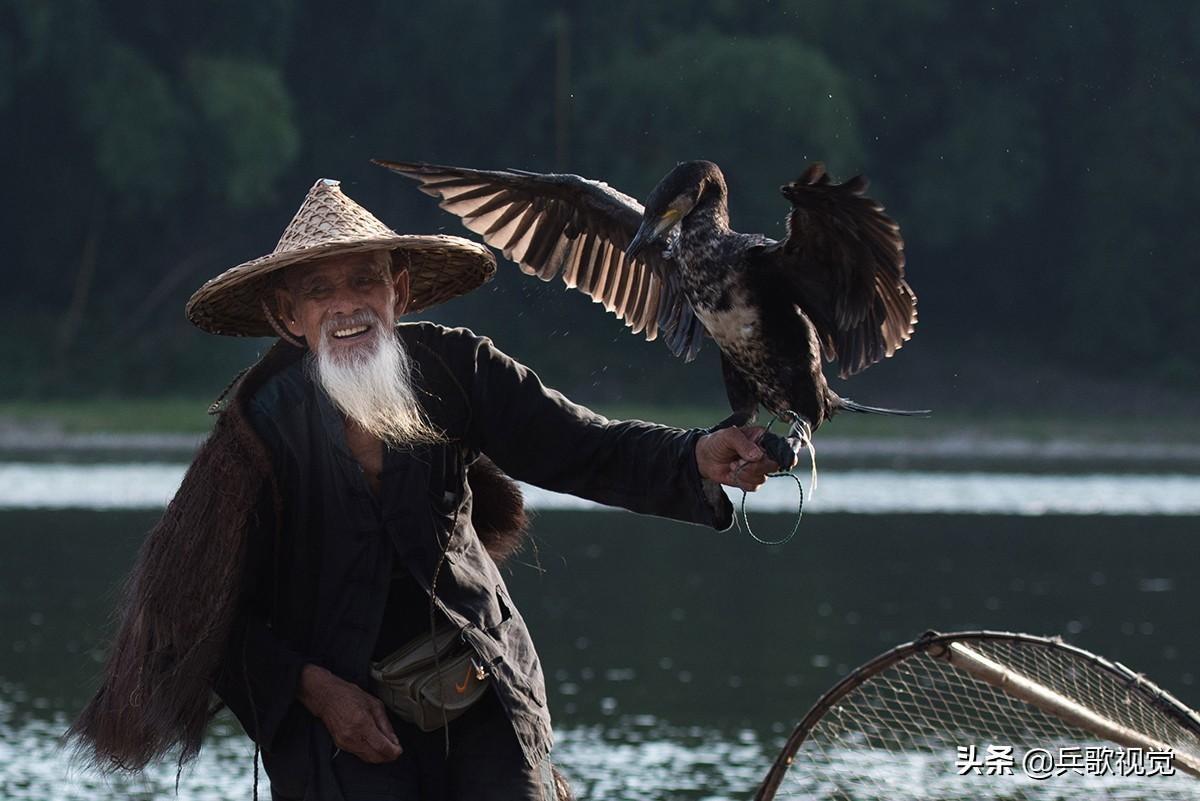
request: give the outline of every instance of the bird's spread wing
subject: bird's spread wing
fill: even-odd
[[[681,288],[677,265],[657,248],[648,248],[631,261],[623,253],[641,224],[643,208],[636,200],[602,183],[567,174],[540,174],[515,170],[494,171],[376,160],[378,164],[420,182],[420,190],[440,200],[440,206],[460,217],[464,225],[521,267],[521,271],[548,281],[560,274],[564,283],[587,294],[648,340],[662,339],[674,354],[690,361],[696,356],[705,333]]]
[[[791,291],[791,300],[812,320],[820,336],[826,359],[838,361],[841,377],[847,377],[892,354],[910,337],[917,319],[915,296],[904,277],[905,260],[899,226],[884,212],[883,207],[865,195],[867,181],[861,175],[839,185],[831,182],[822,163],[813,163],[798,180],[780,188],[793,207],[788,220],[788,238],[761,249],[759,263],[778,281],[782,291]]]

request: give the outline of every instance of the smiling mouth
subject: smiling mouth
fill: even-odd
[[[334,330],[331,335],[334,338],[341,340],[353,339],[361,336],[369,331],[371,327],[367,325],[356,325]]]

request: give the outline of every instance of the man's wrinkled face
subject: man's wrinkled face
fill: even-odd
[[[284,286],[277,290],[278,311],[290,332],[305,339],[313,356],[308,367],[334,405],[360,430],[390,445],[401,446],[444,441],[442,433],[431,425],[413,389],[411,360],[394,326],[397,317],[404,313],[410,298],[408,271],[392,275],[390,254],[378,252],[332,257],[284,271]]]
[[[282,322],[293,335],[304,338],[313,351],[322,346],[322,333],[331,356],[340,358],[377,347],[381,337],[390,332],[397,318],[402,315],[410,299],[409,273],[405,270],[392,275],[390,255],[385,250],[335,256],[284,270],[284,287],[277,290],[276,297]]]

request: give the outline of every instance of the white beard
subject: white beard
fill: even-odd
[[[359,324],[372,325],[376,334],[372,343],[345,354],[335,354],[329,346],[330,331],[334,330],[334,324],[323,328],[314,359],[316,378],[337,408],[364,431],[393,446],[425,444],[445,441],[444,434],[432,426],[417,399],[411,382],[412,366],[410,358],[395,330],[386,328],[375,316],[360,313],[349,320],[338,320],[336,328]]]

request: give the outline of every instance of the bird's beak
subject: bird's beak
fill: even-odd
[[[625,252],[627,259],[632,260],[650,244],[656,241],[667,231],[680,220],[682,215],[675,209],[669,208],[664,214],[655,220],[650,218],[644,218],[637,232]]]

